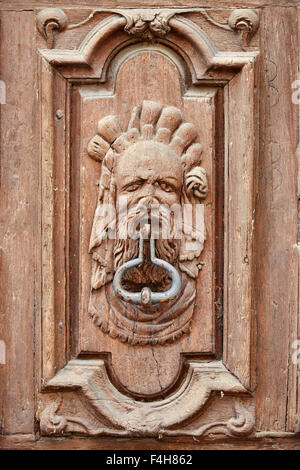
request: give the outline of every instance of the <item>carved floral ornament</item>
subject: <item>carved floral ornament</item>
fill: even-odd
[[[137,36],[144,40],[152,40],[155,36],[160,37],[164,37],[171,29],[167,22],[172,15],[172,13],[164,14],[160,12],[152,12],[147,10],[144,12],[139,12],[134,14],[127,19],[127,24],[124,29],[126,31],[130,34]]]
[[[191,12],[198,12],[204,16],[208,22],[220,28],[230,31],[242,32],[243,38],[245,44],[257,31],[259,24],[259,17],[256,10],[248,9],[237,9],[232,11],[226,24],[220,23],[212,18],[208,12],[204,8],[184,9],[174,9],[170,10],[164,9],[140,9],[136,10],[108,9],[94,9],[87,18],[76,24],[68,24],[68,18],[64,11],[58,8],[47,8],[40,11],[37,15],[37,26],[39,31],[47,41],[48,48],[53,48],[55,45],[55,32],[77,28],[89,22],[98,13],[105,12],[109,12],[123,16],[126,20],[126,24],[123,29],[129,34],[146,41],[152,41],[155,37],[160,38],[164,37],[170,32],[171,28],[169,24],[169,20],[176,15]]]
[[[171,106],[163,106],[153,101],[144,101],[142,105],[134,108],[126,132],[122,130],[116,116],[106,116],[99,121],[97,132],[88,145],[88,152],[91,157],[102,164],[97,207],[95,213],[90,242],[90,250],[93,260],[89,312],[97,326],[110,335],[133,344],[162,344],[173,341],[189,331],[194,307],[195,291],[195,282],[202,265],[200,259],[205,239],[204,215],[198,203],[205,199],[208,188],[205,170],[200,166],[202,150],[201,144],[196,142],[197,130],[193,124],[185,122],[180,110]],[[160,228],[164,221],[170,230],[167,237],[157,236],[155,251],[161,263],[170,265],[181,272],[180,289],[167,302],[151,305],[134,305],[124,301],[124,295],[117,299],[112,283],[116,271],[127,262],[138,257],[139,245],[137,238],[131,237],[132,228],[142,224],[144,217],[148,222],[148,208],[151,213],[151,222]],[[146,286],[154,290],[164,291],[171,287],[168,272],[149,258],[149,253],[145,253],[144,262],[123,274],[123,287],[129,292],[141,291]],[[178,209],[184,216],[185,230],[175,225],[178,212],[167,213],[168,208]],[[126,199],[126,212],[122,212],[119,202]]]

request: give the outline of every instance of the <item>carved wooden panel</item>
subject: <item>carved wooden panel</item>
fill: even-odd
[[[82,285],[81,330],[81,352],[95,351],[102,352],[107,351],[111,352],[112,367],[124,387],[137,393],[156,394],[171,386],[178,376],[180,368],[180,353],[211,353],[215,350],[214,337],[214,274],[213,255],[214,235],[212,223],[211,198],[207,198],[204,209],[210,236],[206,258],[200,259],[204,243],[204,224],[202,212],[198,213],[198,234],[195,240],[183,239],[175,242],[178,246],[176,258],[172,241],[169,248],[171,256],[167,256],[164,246],[159,247],[159,239],[155,242],[159,257],[171,262],[181,272],[182,284],[181,294],[173,301],[147,308],[123,304],[114,293],[112,283],[115,267],[108,266],[105,280],[101,262],[108,263],[116,257],[115,252],[123,242],[110,241],[105,253],[97,235],[105,230],[105,217],[93,212],[102,210],[114,196],[109,189],[101,198],[101,204],[92,206],[91,201],[96,199],[100,165],[91,160],[87,155],[84,162],[82,186],[90,188],[88,192],[80,191],[85,196],[82,205],[82,234],[80,239],[90,242],[82,252],[82,264],[79,268]],[[188,97],[181,99],[180,77],[175,81],[177,70],[171,62],[159,53],[150,51],[136,54],[118,69],[115,97],[103,98],[82,94],[78,108],[83,114],[82,120],[90,124],[85,127],[87,135],[81,135],[78,155],[82,155],[95,131],[99,117],[98,110],[101,109],[104,116],[97,126],[106,125],[106,114],[115,113],[118,117],[128,102],[127,112],[122,116],[120,126],[126,129],[130,118],[130,112],[141,103],[140,116],[137,125],[141,132],[138,142],[130,145],[124,157],[127,166],[131,157],[133,161],[128,173],[133,173],[135,164],[143,168],[138,155],[144,151],[155,157],[155,152],[161,153],[161,158],[156,162],[158,178],[165,171],[165,184],[174,177],[174,165],[178,158],[171,151],[172,147],[156,140],[163,132],[158,120],[152,140],[142,135],[152,124],[141,124],[142,119],[160,119],[164,126],[178,125],[177,133],[188,139],[194,139],[197,131],[191,123],[181,122],[183,116],[178,107],[183,109],[187,120],[190,116],[199,128],[198,139],[206,151],[195,144],[189,148],[196,164],[200,164],[202,152],[206,154],[208,177],[213,180],[212,165],[212,133],[214,129],[215,91],[205,89],[203,97],[187,92]],[[129,283],[135,283],[134,276],[140,276],[132,289],[140,291],[145,281],[144,276],[149,276],[154,288],[166,290],[168,280],[160,277],[164,274],[159,268],[153,274],[147,270],[152,269],[151,264],[141,272],[129,272]],[[166,205],[171,198],[171,205],[186,200],[187,209],[188,196],[182,193],[182,183],[176,197],[170,192],[157,191],[151,196],[151,186],[142,196],[141,205],[154,202]],[[133,240],[123,247],[119,264],[137,257],[138,240]],[[201,166],[186,169],[186,181],[191,184],[204,183]],[[110,178],[105,164],[109,156],[102,162],[99,194],[102,190],[104,178]],[[193,329],[190,325],[196,302],[199,303],[199,313],[193,320]],[[139,191],[135,197],[128,193],[128,213],[130,201],[140,200]],[[163,84],[164,78],[167,84],[155,93],[156,80]],[[195,282],[201,283],[197,300],[195,296]],[[204,263],[207,267],[198,277],[200,263]],[[200,130],[204,116],[207,123],[206,131]],[[172,78],[174,86],[162,96]],[[144,374],[152,380],[140,382],[139,377]],[[127,132],[126,144],[135,130]],[[120,184],[116,170],[114,177],[118,188]],[[133,176],[132,184],[143,174]],[[93,322],[87,320],[87,311],[93,318]],[[116,198],[116,207],[117,211],[121,200]],[[92,270],[92,279],[84,274]],[[179,160],[177,166],[181,175],[183,163],[178,167]],[[119,97],[119,89],[126,91]],[[132,91],[126,84],[132,82]],[[151,82],[152,73],[155,78],[155,83]],[[125,250],[131,254],[125,258]],[[91,284],[94,289],[90,296]],[[148,101],[152,97],[158,101]],[[163,108],[160,103],[168,103]],[[179,148],[179,158],[183,159]],[[140,318],[135,317],[139,311]],[[147,92],[147,81],[150,88]]]
[[[70,0],[2,0],[0,7],[0,237],[1,241],[0,380],[0,448],[171,449],[236,448],[299,448],[299,256],[299,176],[298,88],[299,10],[296,0],[226,0],[222,2],[187,0],[161,0],[156,9],[149,0],[117,0],[94,1]],[[107,197],[112,202],[108,215],[113,219],[124,191],[132,202],[142,194],[147,207],[156,198],[192,206],[193,235],[181,231],[181,238],[155,238],[155,220],[150,221],[150,241],[145,224],[135,224],[137,239],[106,239],[107,218],[102,214]],[[126,262],[139,264],[125,273]]]
[[[239,436],[251,434],[254,430],[255,338],[253,311],[253,249],[255,162],[257,131],[255,83],[259,52],[255,35],[259,26],[259,12],[252,10],[233,10],[222,23],[212,19],[205,10],[97,10],[73,24],[70,19],[75,12],[44,8],[37,14],[37,26],[40,33],[42,151],[42,316],[41,327],[42,361],[39,417],[42,434],[81,433],[91,435],[204,435],[207,431]],[[169,229],[168,236],[154,235],[154,227]],[[124,229],[133,230],[135,237],[121,237]],[[181,211],[183,224],[178,228],[176,210]],[[153,206],[162,211],[150,219],[149,214]],[[127,203],[126,212],[122,212],[124,199]]]

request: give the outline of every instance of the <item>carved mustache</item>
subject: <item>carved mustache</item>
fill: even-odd
[[[138,240],[126,239],[128,240],[121,239],[115,240],[114,249],[114,264],[115,270],[122,264],[128,261],[137,257],[139,250],[139,245]],[[156,247],[155,251],[157,257],[174,264],[178,256],[179,252],[180,245],[179,240],[173,240],[158,239],[156,242]],[[155,271],[160,271],[161,269],[151,264],[151,268]]]
[[[147,196],[141,199],[138,204],[131,206],[128,210],[122,211],[118,214],[118,238],[123,239],[130,238],[135,240],[139,238],[139,230],[145,223],[149,223],[155,231],[157,233],[151,235],[155,238],[161,238],[157,231],[164,228],[163,238],[173,238],[172,233],[172,226],[173,228],[172,218],[167,208],[159,204],[159,201],[154,197]]]
[[[114,258],[115,268],[119,267],[123,263],[138,256],[139,239],[139,228],[141,224],[148,222],[149,215],[148,211],[153,205],[154,198],[147,198],[146,205],[139,204],[128,211],[128,214],[119,215],[119,235],[115,243],[114,250]],[[178,255],[180,243],[178,240],[175,240],[171,231],[168,238],[157,237],[156,242],[156,256],[169,262],[174,263]],[[154,228],[166,226],[168,228],[173,226],[172,217],[169,217],[169,213],[166,209],[165,211],[159,206],[159,210],[156,214],[151,213],[151,223],[157,226]],[[158,206],[157,204],[153,206]]]

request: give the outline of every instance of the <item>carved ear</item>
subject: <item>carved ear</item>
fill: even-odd
[[[189,199],[196,198],[194,199],[202,200],[206,197],[208,190],[208,183],[205,169],[200,166],[195,166],[191,171],[186,174],[185,179],[186,193]]]

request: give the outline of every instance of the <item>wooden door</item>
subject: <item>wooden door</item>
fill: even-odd
[[[1,9],[1,204],[0,426],[0,448],[172,449],[300,447],[298,397],[298,280],[297,195],[298,89],[298,9],[296,0],[267,1],[225,2],[184,0],[178,2],[162,1],[155,8],[147,1],[94,2],[68,1],[63,2],[4,0]]]

